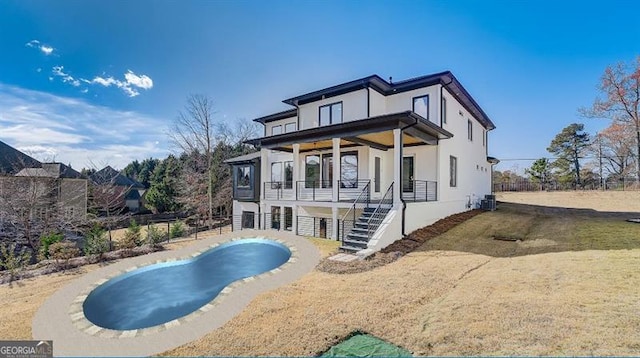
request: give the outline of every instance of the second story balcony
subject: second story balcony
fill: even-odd
[[[351,202],[357,198],[358,196],[366,187],[371,185],[372,180],[366,179],[364,180],[339,180],[335,181],[321,180],[278,181],[276,182],[265,182],[263,187],[264,197],[267,200],[285,200],[308,201],[325,201],[327,202],[334,201],[334,188],[335,186],[337,196],[335,201]]]

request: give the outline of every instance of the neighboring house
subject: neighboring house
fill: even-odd
[[[260,157],[253,155],[236,158],[227,161],[233,168],[234,190],[234,231],[247,227],[290,230],[302,236],[319,236],[342,240],[344,250],[357,251],[364,249],[378,250],[418,228],[431,224],[441,218],[476,207],[485,195],[491,194],[491,166],[494,160],[487,156],[488,132],[496,127],[452,73],[448,71],[392,83],[375,75],[291,98],[283,102],[296,108],[253,120],[264,125],[264,136],[247,142],[261,148]]]
[[[134,213],[138,212],[143,208],[142,197],[145,191],[145,186],[126,176],[109,166],[107,166],[89,177],[94,186],[92,194],[99,211],[104,211],[108,210],[112,213],[117,213],[122,212],[125,208],[130,212]]]
[[[0,175],[13,175],[15,174],[24,168],[31,167],[41,167],[41,163],[37,160],[25,154],[1,141],[0,142]]]

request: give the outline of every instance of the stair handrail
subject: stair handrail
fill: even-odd
[[[390,199],[386,197],[388,197],[389,195],[391,201],[391,205],[393,205],[393,190],[394,182],[392,182],[382,198],[379,202],[377,206],[367,221],[367,238],[371,239],[371,221],[381,210],[382,206],[385,202],[385,201]],[[377,231],[377,226],[376,229]]]
[[[344,221],[349,214],[349,213],[353,212],[354,218],[354,222],[355,220],[355,212],[356,206],[359,202],[363,200],[363,195],[367,194],[364,198],[366,203],[365,204],[367,209],[369,207],[370,199],[370,180],[365,186],[361,192],[359,194],[354,201],[352,205],[342,218],[341,220]]]

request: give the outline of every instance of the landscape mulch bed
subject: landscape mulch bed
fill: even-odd
[[[415,250],[422,245],[428,240],[436,237],[446,232],[456,226],[485,211],[478,209],[468,211],[452,215],[439,220],[433,224],[417,230],[411,233],[404,238],[395,242],[378,252],[363,260],[358,260],[350,262],[345,262],[333,261],[326,258],[321,261],[316,268],[320,271],[335,274],[347,274],[367,271],[387,264],[395,261],[401,257]]]
[[[44,260],[29,266],[24,270],[16,272],[13,279],[8,271],[4,271],[0,272],[0,284],[10,283],[10,282],[28,278],[35,277],[52,273],[74,269],[82,266],[101,262],[105,262],[130,257],[143,255],[154,252],[163,250],[163,246],[152,246],[147,245],[130,249],[122,249],[108,252],[103,254],[101,259],[94,255],[90,256],[83,256],[72,258],[67,261]]]

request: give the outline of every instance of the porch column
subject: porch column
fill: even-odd
[[[258,218],[257,217],[258,225],[258,229],[262,229],[264,230],[266,229],[265,218],[266,217],[265,213],[267,208],[265,203],[261,202],[259,205]]]
[[[335,202],[339,201],[339,185],[338,181],[340,177],[340,138],[334,138],[332,139],[333,173],[334,181],[331,183],[332,187],[332,201]]]
[[[394,206],[399,206],[401,203],[402,177],[402,166],[403,150],[402,131],[399,129],[393,129],[394,143],[394,168],[393,179],[394,183],[393,190],[393,196]]]
[[[299,150],[300,148],[300,144],[294,144],[292,145],[293,149],[293,174],[292,172],[293,178],[292,188],[294,191],[294,197],[297,201],[298,185],[296,181],[301,180],[300,175],[300,168],[301,166]]]
[[[267,180],[268,175],[267,174],[268,162],[267,164],[268,158],[268,149],[261,149],[261,159],[260,180],[260,184],[261,198],[264,200],[266,197],[265,188],[264,184]]]
[[[332,207],[332,239],[337,240],[339,239],[338,235],[339,231],[339,217],[338,212],[339,214],[339,210],[336,206]]]

